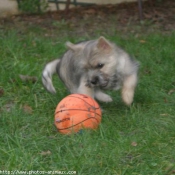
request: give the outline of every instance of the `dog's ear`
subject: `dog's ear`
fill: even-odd
[[[107,41],[107,39],[102,36],[98,39],[97,46],[97,48],[102,52],[106,53],[110,53],[112,49],[112,45]]]
[[[73,51],[78,51],[83,49],[84,48],[80,45],[77,45],[70,42],[66,42],[66,44],[67,48]]]

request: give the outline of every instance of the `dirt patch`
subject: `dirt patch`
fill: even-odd
[[[88,35],[92,36],[97,35],[97,31],[101,35],[105,34],[109,35],[113,35],[120,32],[127,34],[133,34],[146,33],[158,31],[165,33],[172,33],[175,29],[175,0],[149,0],[143,3],[143,19],[141,22],[139,18],[138,4],[137,2],[125,3],[114,5],[97,5],[86,7],[79,7],[71,9],[68,12],[64,11],[49,12],[44,14],[36,15],[19,15],[13,16],[9,18],[5,18],[0,20],[0,28],[15,27],[20,30],[24,31],[31,27],[37,26],[43,29],[47,34],[48,32],[52,33],[57,30],[59,30],[59,34],[62,36],[68,35],[66,36],[76,35],[80,37],[83,36]]]

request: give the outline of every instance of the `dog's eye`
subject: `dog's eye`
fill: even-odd
[[[105,65],[101,63],[98,63],[96,67],[100,69],[101,68]]]

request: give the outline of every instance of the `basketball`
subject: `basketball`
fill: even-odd
[[[55,124],[59,132],[63,134],[67,134],[76,133],[81,130],[84,129],[97,129],[101,121],[101,110],[97,102],[92,98],[86,95],[82,94],[71,94],[60,101],[56,108],[55,113]]]

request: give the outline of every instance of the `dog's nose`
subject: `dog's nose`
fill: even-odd
[[[97,84],[99,80],[97,76],[95,77],[93,77],[91,81],[91,84],[96,85]]]

